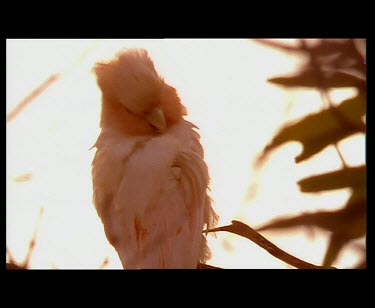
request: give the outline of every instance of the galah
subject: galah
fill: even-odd
[[[105,234],[109,242],[116,249],[124,269],[173,268],[193,269],[210,258],[210,251],[202,231],[215,225],[218,217],[212,207],[212,202],[208,193],[209,179],[208,169],[204,159],[204,152],[196,126],[183,118],[188,113],[181,101],[175,88],[167,84],[157,72],[153,63],[145,49],[123,49],[109,60],[97,62],[92,68],[102,95],[100,127],[101,131],[95,145],[96,151],[92,164],[93,202],[104,227]]]

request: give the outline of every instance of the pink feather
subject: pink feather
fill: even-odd
[[[101,132],[95,145],[97,149],[92,165],[93,186],[94,190],[93,200],[99,216],[103,222],[105,234],[118,253],[124,268],[130,269],[151,268],[197,268],[198,262],[205,262],[210,255],[202,230],[207,227],[213,227],[217,220],[217,216],[213,209],[207,191],[209,183],[209,176],[199,135],[195,130],[196,126],[182,118],[187,113],[174,88],[166,84],[156,71],[153,64],[146,51],[141,49],[131,49],[122,51],[109,61],[97,63],[94,69],[102,95]],[[164,120],[156,123],[149,115],[156,110]]]

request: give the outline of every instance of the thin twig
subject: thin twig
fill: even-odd
[[[48,78],[41,84],[36,88],[20,102],[17,105],[7,116],[6,119],[7,122],[10,122],[15,119],[18,114],[28,105],[39,96],[48,88],[60,78],[61,74],[57,73],[53,74]]]
[[[42,207],[39,212],[38,220],[35,227],[34,231],[33,236],[29,244],[29,248],[27,252],[23,266],[26,268],[28,268],[30,263],[32,252],[34,251],[36,243],[36,240],[38,233],[42,217],[44,212],[44,208]]]
[[[93,48],[95,48],[98,42],[96,39],[94,42],[81,53],[78,55],[74,61],[59,72],[51,75],[42,83],[16,105],[16,107],[8,114],[6,118],[6,122],[10,122],[14,120],[18,116],[22,110],[39,96],[46,90],[51,86],[64,75],[65,75],[71,70],[84,60],[88,53],[92,51]]]
[[[22,264],[17,264],[9,248],[6,248],[7,254],[8,254],[9,262],[6,263],[6,268],[9,269],[20,269],[25,270],[29,268],[30,260],[31,260],[31,256],[35,248],[37,236],[41,221],[44,211],[44,207],[40,208],[39,213],[38,220],[33,233],[33,236],[29,244],[29,247],[25,258]]]
[[[301,39],[300,42],[301,49],[305,50],[309,57],[310,62],[313,70],[315,72],[315,76],[318,87],[323,103],[330,108],[336,116],[340,122],[340,123],[347,122],[339,112],[333,105],[328,93],[327,88],[325,84],[325,78],[321,71],[320,66],[314,54],[307,45],[304,39]],[[334,146],[336,150],[344,168],[349,168],[338,146],[337,142],[335,141]]]
[[[231,225],[216,228],[209,230],[203,231],[206,233],[212,232],[223,231],[230,232],[247,238],[255,243],[267,251],[272,255],[277,258],[299,269],[322,269],[325,267],[315,265],[302,260],[298,258],[291,255],[278,247],[249,226],[239,221],[233,220]]]
[[[108,265],[109,261],[109,259],[107,256],[103,261],[101,265],[100,264],[99,269],[103,269],[104,268]]]
[[[10,263],[15,263],[15,257],[14,259],[13,255],[8,247],[6,247],[6,253],[8,254],[9,262]]]
[[[7,246],[6,251],[6,252],[8,256],[9,262],[6,262],[6,267],[7,271],[9,269],[23,270],[26,270],[27,268],[22,265],[18,265],[9,248]]]
[[[336,110],[333,105],[333,104],[329,96],[329,94],[325,88],[320,88],[320,93],[322,101],[332,109],[329,110]],[[335,148],[342,163],[343,167],[344,168],[348,168],[348,166],[340,150],[337,142],[335,142],[334,145]],[[342,123],[342,117],[341,117],[336,113],[338,112],[334,112],[334,115],[335,113],[338,119],[339,117],[341,121],[339,122]]]

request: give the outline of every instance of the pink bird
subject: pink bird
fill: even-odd
[[[213,227],[217,220],[217,216],[211,205],[211,200],[207,192],[209,181],[208,169],[204,159],[204,154],[195,125],[185,120],[186,109],[182,104],[175,88],[165,83],[163,79],[156,71],[153,63],[145,49],[126,49],[117,53],[111,61],[97,63],[93,69],[100,89],[102,93],[101,132],[94,146],[98,149],[92,163],[93,199],[97,212],[102,221],[107,239],[116,250],[124,268],[129,269],[160,268],[197,268],[199,263],[203,263],[211,256],[205,237],[202,233],[203,229]]]

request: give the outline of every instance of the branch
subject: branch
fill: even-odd
[[[9,259],[9,264],[7,261],[6,265],[6,269],[9,269],[24,270],[28,269],[30,264],[31,256],[35,248],[36,242],[36,240],[41,222],[42,217],[44,212],[44,208],[42,206],[39,211],[38,220],[35,227],[32,238],[30,241],[28,250],[26,256],[24,260],[21,264],[17,264],[10,250],[7,247],[6,249]]]
[[[27,268],[22,266],[20,266],[16,264],[11,262],[9,264],[7,261],[6,266],[6,270],[27,270]]]
[[[221,231],[225,231],[233,233],[247,238],[255,243],[259,246],[266,250],[272,255],[277,258],[299,269],[322,269],[326,267],[319,266],[306,262],[291,255],[279,248],[256,231],[249,226],[239,221],[233,220],[231,225],[216,228],[204,231],[205,233]]]
[[[223,268],[213,266],[203,263],[198,263],[197,269],[221,269]]]

